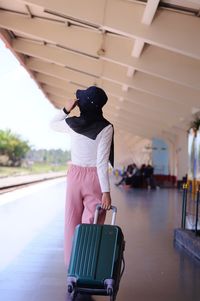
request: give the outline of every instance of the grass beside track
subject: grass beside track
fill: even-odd
[[[53,165],[41,163],[36,163],[32,165],[27,167],[10,167],[0,166],[0,178],[4,177],[15,176],[32,174],[36,174],[52,172],[66,171],[67,165]]]

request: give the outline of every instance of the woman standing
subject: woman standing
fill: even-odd
[[[72,238],[76,225],[83,223],[93,223],[95,208],[98,203],[102,203],[102,211],[99,217],[99,223],[104,223],[105,219],[105,210],[109,210],[111,205],[110,188],[108,170],[108,161],[113,165],[114,158],[113,129],[112,124],[103,117],[102,107],[107,103],[107,96],[103,89],[95,86],[92,86],[85,90],[76,90],[76,100],[68,102],[68,103],[51,122],[51,127],[55,130],[69,133],[71,137],[71,158],[72,163],[68,171],[67,178],[67,191],[65,213],[65,241],[64,250],[66,267],[68,267],[71,250]],[[80,117],[69,117],[70,112],[77,106],[80,110]]]

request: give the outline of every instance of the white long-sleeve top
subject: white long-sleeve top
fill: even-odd
[[[111,143],[112,141],[113,129],[112,125],[106,126],[97,136],[95,140],[89,138],[76,132],[69,127],[65,120],[69,116],[61,109],[58,114],[54,117],[50,123],[51,129],[61,132],[69,133],[71,138],[71,156],[72,164],[84,167],[97,167],[97,172],[100,184],[101,190],[103,192],[110,192],[110,187],[108,169],[108,165]]]

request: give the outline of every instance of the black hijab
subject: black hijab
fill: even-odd
[[[102,107],[104,106],[107,101],[107,96],[105,92],[100,87],[92,86],[85,90],[77,90],[76,95],[77,99],[77,103],[80,110],[80,117],[70,117],[65,119],[66,123],[76,132],[89,138],[95,140],[98,134],[107,126],[111,124],[110,122],[103,117]],[[114,166],[114,132],[113,135],[111,144],[109,160],[112,166]]]

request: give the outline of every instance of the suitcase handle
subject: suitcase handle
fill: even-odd
[[[113,206],[112,205],[110,209],[112,210],[112,218],[111,225],[115,225],[117,211],[117,207]],[[96,207],[94,218],[94,224],[97,224],[99,212],[100,208],[101,210],[102,208],[101,204],[98,204]]]

